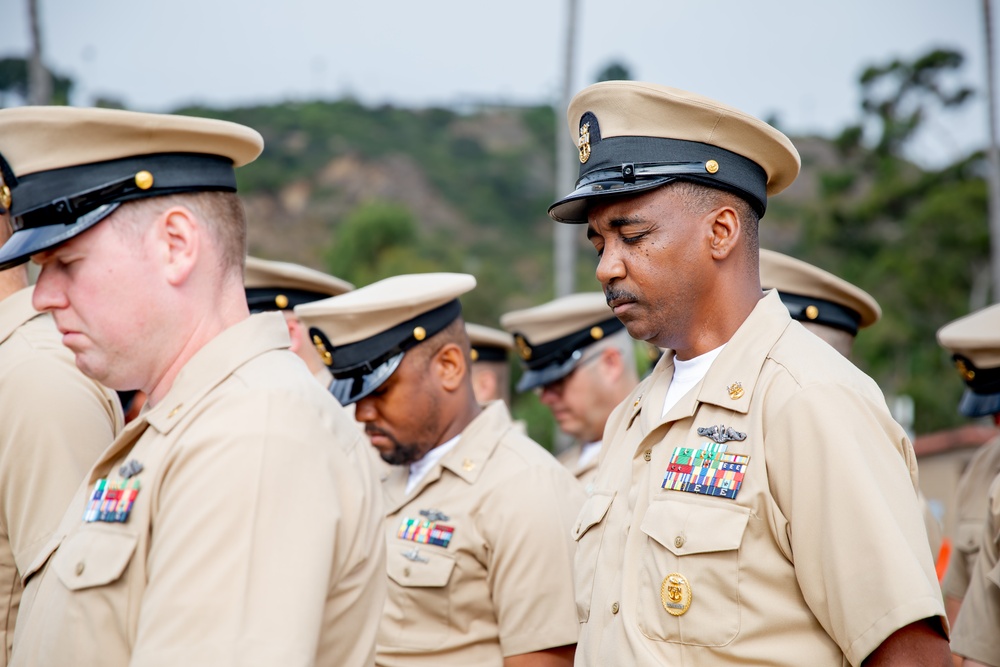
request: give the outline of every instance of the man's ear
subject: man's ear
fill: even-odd
[[[204,229],[193,213],[185,206],[173,206],[165,211],[155,220],[153,232],[167,281],[173,286],[182,285],[189,277],[198,260]]]
[[[468,361],[460,346],[454,343],[446,343],[435,355],[433,361],[433,368],[439,379],[443,388],[447,391],[454,391],[459,388],[468,370]]]
[[[741,239],[742,231],[742,223],[736,211],[731,206],[724,206],[712,212],[713,218],[712,222],[710,242],[712,257],[716,260],[722,260],[728,257]]]
[[[623,359],[620,351],[612,347],[607,347],[601,353],[601,359],[599,363],[602,370],[602,378],[609,384],[617,382],[623,373],[624,367]]]

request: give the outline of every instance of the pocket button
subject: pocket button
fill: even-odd
[[[676,548],[680,548],[684,545],[685,541],[685,537],[679,535],[675,537],[674,541],[674,545]]]
[[[619,610],[619,604],[618,602],[614,602],[611,606],[611,610],[612,614],[617,614]]]

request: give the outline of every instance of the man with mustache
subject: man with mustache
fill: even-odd
[[[590,492],[596,473],[605,425],[613,409],[625,398],[638,382],[635,358],[634,342],[608,307],[603,293],[591,292],[569,295],[532,308],[506,313],[501,318],[501,325],[513,333],[524,370],[517,387],[518,391],[536,390],[542,403],[551,410],[562,432],[574,438],[574,444],[561,453],[558,458]]]
[[[583,665],[915,665],[949,665],[946,620],[917,500],[915,456],[902,428],[892,420],[878,387],[834,349],[793,321],[775,291],[761,292],[756,228],[770,197],[791,184],[799,170],[799,155],[784,134],[743,112],[698,95],[649,83],[614,81],[589,86],[572,100],[567,117],[582,162],[576,190],[549,207],[550,216],[561,222],[584,224],[599,258],[597,276],[614,311],[633,337],[667,349],[657,366],[610,417],[594,491],[581,512],[573,535],[579,540],[575,569],[581,630],[576,663]]]
[[[493,665],[507,667],[554,667],[572,664],[578,628],[571,575],[573,543],[569,531],[585,496],[576,481],[553,457],[514,426],[505,405],[500,399],[483,406],[477,402],[469,376],[470,346],[458,297],[475,287],[475,278],[466,274],[433,273],[391,277],[341,296],[300,306],[295,311],[328,355],[335,380],[331,390],[344,405],[351,405],[382,459],[394,466],[382,481],[386,510],[384,527],[387,549],[388,597],[378,635],[376,664],[387,666]]]

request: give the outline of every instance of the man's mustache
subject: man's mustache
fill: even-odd
[[[610,287],[604,290],[606,301],[611,308],[613,302],[618,301],[637,301],[639,300],[638,296],[626,290]]]

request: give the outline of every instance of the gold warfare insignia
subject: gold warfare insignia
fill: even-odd
[[[518,352],[522,359],[527,360],[531,358],[532,352],[531,348],[528,344],[524,337],[519,334],[515,336],[515,342],[518,348]]]
[[[660,594],[662,605],[667,612],[674,616],[680,616],[686,613],[690,607],[692,600],[692,592],[688,580],[682,575],[678,573],[671,573],[666,576],[662,582]]]
[[[731,399],[738,400],[743,397],[745,392],[741,382],[737,381],[727,387],[727,390],[729,394]]]
[[[581,163],[586,163],[591,155],[590,136],[589,130],[590,126],[590,122],[584,124],[580,127],[578,140],[579,158]]]

